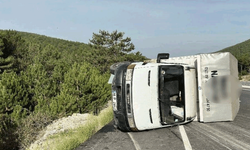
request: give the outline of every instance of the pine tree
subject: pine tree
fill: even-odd
[[[20,63],[26,58],[23,58],[25,51],[26,53],[25,49],[26,47],[25,42],[18,33],[17,31],[7,30],[8,31],[0,32],[0,72],[3,72],[4,70],[8,71],[13,70],[19,72],[20,70]]]
[[[7,49],[6,45],[8,44],[8,40],[6,38],[0,37],[0,73],[3,73],[6,69],[6,71],[10,71],[13,68],[14,64],[14,57],[12,55],[11,50]]]
[[[9,73],[5,72],[1,75],[0,86],[0,98],[1,96],[0,103],[0,114],[10,114],[14,112],[14,108],[17,106],[19,107],[18,109],[20,110],[20,106],[23,110],[26,108],[27,108],[29,103],[28,94],[24,86],[23,87],[23,83],[22,79],[14,72],[12,71]]]
[[[107,84],[108,78],[107,74],[101,75],[99,71],[95,68],[93,68],[90,64],[86,63],[82,63],[80,64],[74,63],[64,75],[64,79],[61,85],[60,94],[53,98],[51,105],[51,111],[55,114],[66,112],[67,115],[77,112],[82,113],[92,111],[97,107],[102,105],[106,103],[110,97],[110,86]]]
[[[107,31],[103,30],[99,30],[99,34],[93,33],[93,36],[91,40],[88,41],[90,41],[90,45],[95,47],[98,48],[103,48],[109,51],[109,54],[112,54],[116,55],[119,53],[126,53],[130,52],[135,49],[135,47],[133,43],[131,42],[131,38],[128,37],[124,38],[123,37],[125,33],[123,32],[118,32],[117,30],[110,33]]]

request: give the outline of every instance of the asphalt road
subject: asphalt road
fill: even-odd
[[[192,122],[188,124],[182,126],[178,126],[140,132],[131,132],[127,133],[119,131],[113,127],[113,122],[112,122],[104,127],[84,143],[79,146],[76,150],[148,150],[185,150],[189,149],[198,150],[250,150],[250,89],[244,89],[240,97],[241,103],[239,112],[233,122],[226,122],[206,123]]]

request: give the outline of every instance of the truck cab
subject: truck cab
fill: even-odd
[[[197,96],[195,88],[188,88],[196,86],[196,80],[184,80],[190,78],[195,79],[195,69],[190,69],[191,67],[185,64],[161,63],[131,62],[124,62],[116,64],[116,68],[113,73],[112,88],[112,96],[115,126],[123,131],[138,131],[159,128],[181,124],[183,124],[192,121],[196,116],[196,104]]]

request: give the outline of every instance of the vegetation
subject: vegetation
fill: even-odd
[[[250,39],[248,40],[247,40],[243,42],[230,47],[224,49],[219,51],[220,52],[229,52],[235,56],[238,60],[239,65],[237,66],[239,66],[240,76],[242,75],[246,75],[249,74],[250,70]]]
[[[106,31],[100,31],[101,35],[105,32],[106,36],[99,39],[99,34],[93,34],[93,39],[90,40],[90,44],[68,41],[30,33],[20,32],[9,30],[0,30],[0,147],[7,149],[18,149],[19,146],[26,148],[30,143],[34,141],[34,138],[24,139],[28,137],[27,131],[27,127],[32,127],[34,130],[39,131],[52,121],[57,118],[70,115],[74,113],[82,113],[93,112],[97,114],[102,106],[110,99],[111,87],[107,83],[109,76],[109,66],[113,63],[121,61],[126,61],[143,60],[146,58],[139,52],[133,53],[131,52],[134,48],[130,38],[123,38],[124,33],[115,31],[110,34]],[[106,44],[101,45],[93,41],[98,41]],[[42,115],[48,121],[41,121]],[[34,137],[33,132],[29,133]],[[110,46],[106,46],[108,41]]]
[[[25,148],[29,147],[31,143],[33,143],[36,139],[38,135],[38,138],[40,133],[38,131],[45,128],[45,127],[51,123],[52,123],[53,119],[50,114],[44,113],[33,113],[28,116],[22,119],[20,123],[20,127],[18,129],[17,127],[16,135],[20,137],[18,137],[19,141],[19,147],[21,147]]]
[[[115,31],[111,33],[107,32],[109,31],[100,30],[99,33],[100,34],[93,34],[93,39],[90,40],[90,45],[95,47],[98,48],[104,48],[104,50],[108,50],[109,51],[111,55],[116,55],[120,53],[120,52],[124,52],[126,53],[131,52],[135,48],[133,43],[131,43],[131,38],[128,37],[124,39],[123,37],[124,33]]]
[[[54,135],[50,136],[43,144],[39,145],[34,145],[33,148],[38,150],[42,149],[61,150],[69,150],[77,148],[78,146],[88,139],[102,127],[110,122],[113,118],[113,111],[111,106],[110,106],[103,111],[102,110],[98,116],[91,115],[88,119],[86,124],[77,128],[73,129]]]
[[[250,75],[240,75],[240,80],[245,81],[250,81]]]

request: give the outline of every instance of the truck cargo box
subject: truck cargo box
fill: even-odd
[[[201,122],[231,121],[233,121],[237,114],[239,110],[239,98],[241,86],[238,80],[238,62],[236,58],[232,54],[228,52],[223,53],[201,54],[197,55],[178,57],[174,57],[167,59],[160,60],[162,63],[183,64],[187,64],[194,67],[185,69],[196,69],[196,79],[185,79],[188,80],[197,80],[197,91],[198,95],[197,106],[197,120]],[[155,58],[154,60],[150,60],[150,62],[156,62]]]

